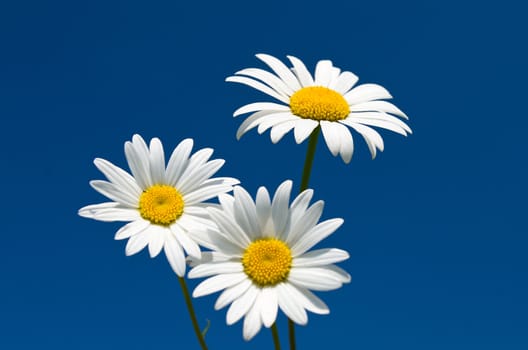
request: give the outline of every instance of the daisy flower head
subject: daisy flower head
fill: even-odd
[[[320,126],[326,143],[331,153],[335,156],[339,154],[345,163],[350,163],[354,148],[353,139],[349,129],[353,129],[364,138],[373,158],[375,158],[377,150],[383,151],[384,147],[383,139],[373,127],[384,128],[405,136],[413,132],[400,118],[409,119],[399,108],[384,100],[392,98],[389,92],[378,84],[364,84],[355,86],[359,78],[354,74],[335,67],[330,60],[322,60],[317,63],[313,77],[302,61],[295,57],[287,56],[292,65],[291,69],[278,59],[266,54],[258,54],[255,56],[268,65],[272,72],[257,68],[242,69],[226,79],[226,81],[245,84],[274,98],[283,103],[260,102],[244,105],[234,112],[234,117],[248,113],[252,113],[240,126],[237,132],[237,139],[250,130],[258,126],[258,132],[262,133],[271,128],[270,136],[273,143],[277,142],[287,133],[293,129],[296,142],[301,143],[311,134],[314,129]]]
[[[185,139],[175,148],[166,166],[162,142],[157,138],[153,138],[148,146],[140,135],[134,135],[132,140],[125,143],[125,153],[132,175],[106,160],[98,158],[94,159],[94,164],[106,177],[108,181],[100,180],[91,181],[90,185],[97,191],[110,199],[110,202],[85,206],[78,211],[80,216],[101,221],[120,221],[129,222],[116,232],[115,240],[129,239],[126,245],[126,255],[134,255],[147,246],[151,257],[157,256],[163,249],[172,268],[178,276],[184,277],[186,266],[184,251],[190,256],[198,258],[202,255],[200,249],[193,237],[194,231],[208,225],[215,225],[209,219],[205,207],[213,205],[205,201],[232,190],[232,186],[240,182],[233,178],[211,178],[225,162],[221,159],[209,160],[213,152],[212,148],[204,148],[191,155],[193,139]]]
[[[234,187],[233,196],[225,194],[219,196],[221,208],[207,208],[217,227],[200,233],[200,243],[212,250],[203,252],[201,259],[190,259],[193,269],[189,271],[188,278],[210,277],[198,285],[192,293],[195,298],[223,290],[215,304],[217,310],[230,304],[225,320],[229,326],[244,317],[243,328],[243,338],[249,340],[258,333],[262,326],[269,327],[274,324],[279,308],[295,323],[303,325],[308,321],[306,310],[319,314],[329,314],[329,308],[310,290],[321,291],[335,290],[351,280],[350,274],[333,264],[348,259],[348,252],[338,249],[320,249],[308,251],[342,225],[343,219],[331,219],[318,223],[325,203],[320,200],[309,206],[313,192],[310,188],[297,196],[290,205],[292,182],[288,180],[279,186],[272,199],[265,187],[259,187],[255,202],[241,186]]]

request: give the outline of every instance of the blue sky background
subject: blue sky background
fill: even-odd
[[[319,293],[332,310],[329,316],[310,315],[309,326],[297,328],[299,349],[341,348],[360,349],[527,349],[528,341],[527,225],[526,98],[527,65],[525,12],[513,1],[489,2],[465,1],[325,1],[258,2],[14,1],[0,4],[0,95],[2,180],[0,279],[0,349],[197,349],[177,280],[163,256],[151,260],[146,252],[127,258],[124,253],[125,242],[112,240],[119,223],[103,223],[77,217],[78,207],[100,202],[105,199],[89,187],[88,180],[103,178],[91,161],[99,156],[126,168],[122,144],[136,132],[149,139],[157,135],[170,150],[184,138],[193,137],[198,148],[215,147],[215,157],[227,159],[221,175],[238,177],[253,195],[260,184],[272,189],[289,177],[298,186],[307,143],[296,145],[289,134],[277,145],[253,131],[236,142],[235,131],[242,120],[230,116],[240,105],[269,98],[247,87],[223,82],[225,77],[244,67],[263,67],[253,55],[262,52],[284,59],[287,53],[301,58],[312,70],[318,59],[331,59],[337,67],[357,73],[361,81],[384,85],[395,98],[393,102],[408,114],[414,134],[407,138],[383,131],[386,148],[373,162],[363,141],[356,136],[356,150],[351,165],[331,156],[323,142],[319,142],[311,182],[316,198],[327,201],[323,218],[342,217],[346,223],[321,246],[346,248],[352,257],[341,265],[353,275],[353,282],[338,291]],[[272,347],[270,331],[264,329],[248,344],[243,341],[241,325],[225,326],[225,311],[213,311],[217,294],[194,301],[201,323],[212,322],[207,338],[211,349],[268,349]],[[285,319],[279,317],[279,332],[286,348]]]

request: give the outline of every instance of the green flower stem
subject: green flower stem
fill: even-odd
[[[178,277],[179,282],[183,292],[185,300],[189,313],[193,326],[194,330],[200,344],[202,350],[207,350],[207,346],[203,335],[198,324],[194,309],[192,303],[191,297],[188,290],[187,285],[183,277]]]
[[[299,193],[308,188],[308,186],[314,157],[319,134],[320,132],[320,125],[315,129],[314,129],[309,138],[308,148],[307,150],[304,167],[302,177],[301,184]]]
[[[314,157],[319,134],[320,132],[320,126],[317,126],[313,131],[310,136],[306,155],[300,188],[299,193],[307,189],[308,187]],[[295,326],[294,322],[290,319],[288,319],[289,340],[290,344],[290,350],[296,350],[295,331]]]
[[[271,330],[275,347],[275,350],[280,350],[280,343],[278,331],[276,324],[275,322],[271,327]]]
[[[288,319],[288,323],[289,335],[290,348],[291,350],[295,350],[296,349],[295,330],[295,326],[294,322],[290,319]]]

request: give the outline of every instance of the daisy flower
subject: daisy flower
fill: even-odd
[[[198,259],[201,255],[200,248],[193,238],[193,231],[214,223],[209,220],[205,207],[213,204],[202,202],[232,190],[232,186],[240,182],[233,178],[210,178],[224,165],[224,160],[220,159],[208,161],[214,151],[209,148],[202,149],[191,155],[193,139],[185,139],[175,148],[166,167],[163,147],[159,138],[153,138],[148,146],[140,135],[134,135],[131,142],[125,142],[125,153],[132,175],[104,159],[96,158],[93,162],[109,181],[97,180],[91,181],[90,185],[97,191],[110,199],[110,202],[86,206],[79,210],[79,216],[102,221],[120,221],[129,222],[116,232],[115,240],[129,239],[126,245],[126,255],[134,255],[147,246],[151,257],[157,256],[163,249],[172,268],[178,276],[184,277],[186,266],[184,252]]]
[[[267,188],[259,187],[255,202],[242,187],[235,186],[233,196],[225,194],[219,196],[221,208],[208,208],[209,213],[217,225],[217,229],[208,229],[200,235],[200,244],[211,249],[211,252],[203,252],[201,260],[189,259],[194,267],[188,274],[188,278],[210,277],[199,284],[192,293],[195,298],[223,290],[215,304],[217,310],[231,304],[227,312],[226,319],[228,326],[243,318],[243,338],[248,340],[258,333],[262,325],[269,328],[275,322],[279,308],[295,323],[303,325],[308,321],[306,310],[319,314],[329,314],[326,304],[309,290],[324,291],[337,289],[351,280],[350,275],[333,264],[349,258],[348,252],[338,249],[321,249],[309,251],[312,247],[335,231],[343,223],[343,219],[331,219],[318,223],[324,204],[322,200],[308,206],[314,192],[310,189],[305,190],[289,204],[292,181],[281,183],[271,201]]]
[[[248,113],[252,113],[241,125],[237,132],[238,140],[246,132],[258,126],[258,132],[262,133],[271,128],[270,136],[274,144],[293,128],[296,143],[302,143],[319,125],[330,152],[335,156],[339,154],[345,163],[350,163],[354,148],[353,139],[348,127],[352,128],[364,138],[373,158],[375,158],[377,149],[383,152],[384,146],[382,136],[370,126],[387,129],[405,136],[413,131],[398,117],[409,119],[399,108],[384,100],[393,98],[386,89],[376,84],[364,84],[354,87],[358,80],[356,74],[336,68],[330,60],[322,60],[317,63],[315,70],[315,77],[311,75],[302,61],[292,56],[287,56],[293,67],[289,68],[275,57],[264,54],[256,54],[258,58],[270,67],[273,73],[262,69],[254,68],[244,69],[227,78],[226,81],[244,84],[254,88],[284,103],[260,102],[244,105],[234,112],[234,117]]]

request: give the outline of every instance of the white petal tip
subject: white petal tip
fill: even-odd
[[[195,298],[200,297],[206,295],[202,292],[203,293],[197,292],[195,289],[192,294],[192,297]],[[190,277],[190,273],[188,276]]]
[[[85,218],[92,218],[93,216],[89,210],[80,209],[78,212],[78,215]]]

